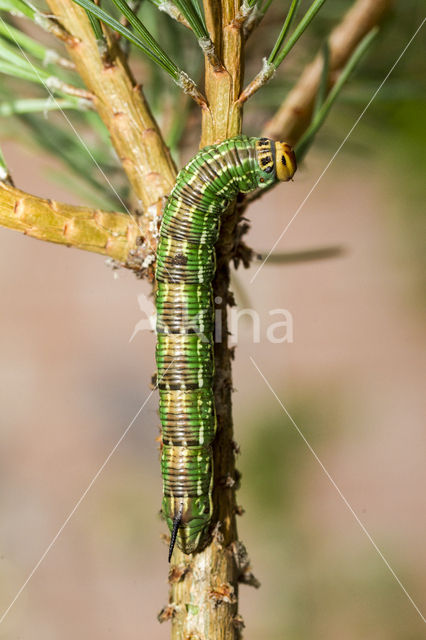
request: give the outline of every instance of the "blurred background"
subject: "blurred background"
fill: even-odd
[[[332,259],[284,265],[266,265],[251,284],[257,265],[237,272],[237,295],[260,314],[261,340],[253,344],[250,320],[241,321],[234,370],[235,438],[242,450],[237,463],[243,477],[237,499],[246,511],[239,521],[240,536],[248,550],[261,590],[241,586],[241,612],[246,624],[245,638],[415,640],[425,637],[423,621],[253,365],[252,357],[420,610],[426,609],[424,380],[425,376],[424,229],[425,67],[421,32],[275,249],[286,252],[338,245],[342,254]],[[159,466],[157,396],[149,387],[154,368],[155,334],[141,330],[129,341],[138,323],[145,318],[137,296],[150,296],[150,285],[121,270],[112,271],[102,257],[34,240],[0,228],[0,405],[0,618],[146,399],[147,403],[1,624],[2,639],[141,638],[168,639],[170,626],[157,624],[156,615],[167,602],[167,548],[161,537],[167,530],[160,518],[161,482]],[[281,186],[248,209],[252,227],[247,240],[256,251],[269,251],[421,21],[421,2],[398,3],[377,44],[342,96],[293,183]],[[77,204],[94,202],[97,195],[77,189],[75,178],[65,179],[68,169],[39,146],[23,144],[38,121],[0,119],[2,146],[17,187],[32,193]],[[248,104],[246,132],[255,134],[283,97],[283,86],[298,73],[348,2],[326,4],[305,47],[299,46],[288,69]],[[294,342],[271,345],[266,334],[272,309],[287,309],[293,317]],[[248,79],[269,47],[260,30],[249,48]],[[183,160],[194,152],[197,140],[184,132]],[[262,25],[264,35],[274,30],[274,11]],[[50,113],[51,126],[66,126]],[[92,132],[83,132],[90,145]]]

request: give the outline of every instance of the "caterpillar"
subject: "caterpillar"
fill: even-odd
[[[164,210],[157,252],[156,276],[157,342],[156,349],[157,379],[162,436],[161,466],[163,481],[162,511],[170,531],[169,562],[175,543],[186,554],[197,552],[205,543],[212,515],[212,444],[216,429],[215,407],[212,387],[214,373],[213,350],[214,311],[213,306],[212,281],[215,270],[215,243],[218,239],[221,215],[239,192],[246,193],[269,186],[277,180],[284,181],[291,179],[296,170],[295,155],[288,144],[267,139],[238,136],[200,150],[179,173]]]

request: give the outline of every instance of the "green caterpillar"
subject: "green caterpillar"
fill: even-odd
[[[215,254],[214,245],[218,238],[221,214],[239,192],[247,193],[270,185],[277,180],[286,181],[292,178],[296,169],[295,155],[289,145],[264,138],[238,136],[215,145],[204,147],[180,172],[164,211],[158,244],[156,274],[157,342],[156,355],[162,429],[162,457],[163,495],[162,510],[171,533],[169,561],[175,544],[185,553],[193,553],[201,548],[206,539],[212,515],[212,443],[217,428],[213,393],[213,337],[214,315],[211,283],[215,269]]]

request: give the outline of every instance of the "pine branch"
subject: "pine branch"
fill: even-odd
[[[204,0],[204,8],[207,26],[218,57],[224,67],[218,69],[207,62],[205,66],[205,89],[209,107],[202,112],[202,136],[200,146],[215,143],[240,133],[242,129],[242,105],[238,103],[238,97],[240,93],[242,84],[243,54],[243,40],[242,25],[236,23],[237,14],[233,3],[227,0],[220,2],[213,0]]]
[[[188,76],[188,74],[178,67],[172,59],[164,50],[160,44],[152,35],[136,14],[129,6],[125,0],[112,0],[122,14],[129,22],[133,30],[126,27],[112,15],[108,12],[102,9],[91,0],[74,0],[74,2],[84,8],[91,17],[92,29],[97,24],[93,19],[99,20],[110,27],[117,33],[123,36],[131,43],[141,50],[153,62],[170,75],[179,87],[180,87],[189,95],[203,108],[205,105],[205,98],[198,89],[195,82]],[[96,26],[95,33],[99,44],[99,39],[96,33],[98,29]]]
[[[262,134],[275,140],[284,139],[291,144],[295,145],[309,125],[313,111],[323,68],[323,58],[320,53],[315,59],[305,70],[297,83],[274,116],[266,125]],[[328,86],[329,91],[353,53],[363,39],[376,25],[380,24],[385,16],[394,4],[394,0],[357,0],[344,17],[342,21],[331,33],[328,41],[330,56]]]
[[[69,53],[75,64],[76,68],[87,88],[94,96],[93,103],[110,134],[111,140],[135,194],[144,209],[144,214],[141,219],[141,225],[146,242],[155,253],[155,223],[161,210],[162,200],[170,191],[176,178],[176,168],[155,121],[140,86],[135,82],[124,58],[117,45],[107,35],[108,53],[107,59],[100,53],[92,27],[85,11],[70,0],[48,0],[49,6],[63,28],[77,40],[77,44],[68,48]]]
[[[228,215],[222,226],[220,239],[217,245],[217,268],[213,285],[214,297],[221,300],[222,341],[215,345],[215,381],[214,388],[217,419],[217,433],[213,444],[214,458],[214,485],[213,494],[216,528],[211,542],[205,549],[189,558],[175,549],[169,576],[170,590],[169,605],[160,613],[160,621],[172,617],[172,640],[183,640],[189,638],[207,638],[211,640],[238,640],[243,619],[238,615],[238,585],[248,577],[248,561],[243,546],[238,541],[236,522],[237,509],[235,492],[236,488],[235,447],[233,443],[231,350],[228,345],[227,305],[231,297],[229,263],[234,244],[237,215]],[[206,66],[206,89],[209,111],[203,113],[202,146],[216,142],[241,133],[241,109],[236,102],[241,89],[243,61],[243,40],[242,27],[235,27],[237,4],[232,0],[204,0],[204,7],[207,27],[217,52],[225,67],[225,71],[216,71],[207,61]]]
[[[128,268],[139,270],[145,257],[137,247],[140,234],[137,224],[126,214],[70,205],[38,197],[24,192],[0,181],[0,226],[19,231],[31,237],[101,254]]]

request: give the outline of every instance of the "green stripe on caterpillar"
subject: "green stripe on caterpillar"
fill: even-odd
[[[186,554],[200,550],[206,542],[212,515],[212,443],[217,428],[213,392],[213,337],[214,319],[212,281],[215,269],[214,245],[218,238],[221,215],[239,192],[246,193],[269,186],[277,180],[288,181],[296,171],[295,155],[289,145],[264,138],[237,137],[201,149],[180,172],[166,205],[161,225],[157,256],[156,276],[157,340],[156,355],[162,429],[162,457],[163,495],[162,510],[171,533],[169,561],[175,544]]]

